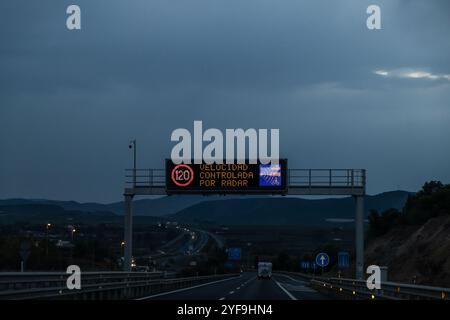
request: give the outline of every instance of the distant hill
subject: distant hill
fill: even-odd
[[[52,204],[32,203],[20,204],[16,204],[0,205],[0,225],[6,225],[18,223],[33,224],[44,224],[50,222],[54,224],[76,223],[81,224],[103,224],[107,223],[112,224],[123,224],[123,217],[108,211],[92,211],[92,212],[76,210],[67,210],[60,206]],[[138,223],[142,224],[155,223],[162,219],[149,216],[139,216],[134,220]]]
[[[170,196],[166,196],[154,199],[138,199],[133,201],[133,210],[134,214],[138,215],[149,216],[162,216],[167,215],[174,214],[181,210],[190,206],[201,202],[208,198],[201,195],[186,195],[184,196],[172,195]],[[118,214],[124,214],[124,204],[122,201],[114,203],[108,205],[109,210]],[[214,198],[218,198],[218,196],[211,196]]]
[[[0,224],[9,224],[18,222],[25,223],[47,223],[45,222],[60,223],[78,222],[91,223],[100,222],[105,223],[119,221],[118,216],[113,213],[104,211],[87,212],[74,210],[66,210],[60,206],[45,204],[35,203],[33,204],[20,204],[0,205]]]
[[[153,216],[157,217],[174,214],[183,209],[206,200],[216,199],[223,199],[223,196],[213,195],[209,196],[195,195],[172,195],[151,199],[134,199],[133,204],[133,212],[135,215],[148,216]],[[81,203],[74,201],[64,201],[41,199],[24,199],[18,198],[16,199],[12,199],[0,200],[0,205],[16,205],[39,204],[55,205],[63,208],[66,210],[73,210],[86,212],[107,211],[120,215],[124,215],[124,203],[123,201],[106,204],[95,203],[91,202],[87,203]],[[227,199],[232,199],[237,198],[237,196],[227,196]]]
[[[154,216],[161,216],[173,214],[185,208],[209,198],[209,197],[190,195],[188,196],[166,196],[154,199],[138,199],[133,201],[133,211],[135,215]],[[123,201],[108,204],[92,203],[81,203],[74,201],[64,201],[41,199],[22,199],[14,199],[0,200],[0,205],[31,205],[38,204],[55,205],[65,209],[66,210],[73,210],[86,212],[107,211],[120,215],[124,215],[124,205]],[[217,196],[211,198],[219,198]]]
[[[110,211],[108,205],[101,204],[97,203],[81,203],[74,201],[64,201],[41,199],[27,199],[18,198],[12,199],[0,200],[0,206],[13,206],[36,205],[43,205],[56,206],[61,208],[65,210],[72,210],[85,212],[106,211]]]
[[[350,197],[313,200],[287,197],[266,197],[262,198],[252,198],[206,201],[195,204],[169,217],[180,222],[190,223],[238,225],[292,225],[321,226],[325,223],[331,224],[335,221],[342,220],[352,221],[355,213],[354,200]],[[403,191],[393,191],[371,196],[366,196],[365,207],[366,214],[372,209],[382,211],[391,208],[401,209],[410,193]]]
[[[138,199],[133,201],[133,211],[135,216],[145,216],[162,217],[166,216],[186,222],[193,222],[227,224],[267,224],[281,225],[294,223],[298,224],[313,225],[321,223],[326,219],[352,219],[354,215],[354,206],[352,197],[314,200],[288,197],[269,197],[215,196],[187,195],[181,196],[173,195],[152,199]],[[123,216],[124,210],[124,205],[122,201],[109,204],[91,203],[81,203],[74,201],[61,201],[42,199],[8,199],[0,201],[0,206],[12,206],[41,205],[56,206],[65,210],[82,213],[108,212]],[[401,208],[405,202],[408,192],[402,191],[384,192],[374,196],[367,196],[366,203],[366,212],[370,209],[383,210],[389,208]]]

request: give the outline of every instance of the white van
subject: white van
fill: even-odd
[[[272,263],[270,262],[259,262],[258,265],[258,279],[269,279],[270,281],[272,274]]]

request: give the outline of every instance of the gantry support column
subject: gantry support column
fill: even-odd
[[[364,279],[364,196],[355,196],[355,205],[356,209],[355,216],[355,233],[356,237],[355,238],[356,260],[356,279]]]
[[[127,272],[131,272],[132,256],[132,244],[133,234],[132,227],[133,229],[132,216],[132,200],[134,195],[125,194],[125,215],[124,238],[124,261],[123,270]]]

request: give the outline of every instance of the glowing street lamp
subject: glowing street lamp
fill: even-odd
[[[131,141],[130,140],[129,149],[133,149],[133,187],[136,187],[136,156],[137,152],[136,139],[135,139]]]
[[[121,241],[120,246],[120,252],[123,257],[124,253],[125,241]]]
[[[52,225],[50,224],[52,223],[47,223],[46,226],[46,255],[48,258],[48,250],[49,234],[49,230]]]

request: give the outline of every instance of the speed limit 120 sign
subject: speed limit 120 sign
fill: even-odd
[[[175,166],[172,170],[171,175],[171,179],[174,184],[180,187],[185,187],[191,184],[194,179],[194,172],[192,168],[188,165],[184,164],[180,164]]]
[[[287,159],[279,159],[279,164],[263,164],[259,162],[255,164],[245,163],[237,163],[227,164],[225,160],[221,163],[205,164],[207,163],[175,163],[170,159],[166,159],[165,180],[167,194],[235,194],[239,193],[244,194],[286,194],[287,190]]]

